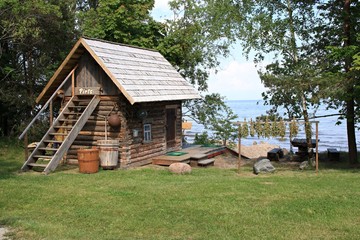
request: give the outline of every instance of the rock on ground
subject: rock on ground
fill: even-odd
[[[253,167],[253,171],[255,174],[264,173],[270,173],[275,171],[275,168],[271,163],[269,159],[261,159],[255,163]]]
[[[299,169],[302,170],[303,170],[309,167],[309,165],[308,161],[304,161],[300,164]]]
[[[191,166],[185,163],[172,163],[169,167],[169,171],[173,173],[180,174],[184,174],[191,173],[192,168],[191,167]]]

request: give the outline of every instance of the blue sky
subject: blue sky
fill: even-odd
[[[224,96],[229,100],[257,100],[261,99],[261,93],[266,90],[262,85],[253,62],[251,60],[247,61],[242,55],[241,48],[236,44],[231,51],[231,55],[229,57],[221,59],[221,64],[216,75],[214,70],[212,72],[208,83],[209,87],[209,92],[212,93],[217,92]],[[155,0],[155,6],[152,12],[152,16],[157,20],[162,20],[173,17],[168,5],[169,0]]]

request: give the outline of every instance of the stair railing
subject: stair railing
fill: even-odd
[[[64,85],[72,75],[76,69],[78,67],[75,67],[67,76],[65,79],[59,86],[48,100],[37,114],[28,125],[19,137],[18,139],[20,140],[23,138],[34,123],[39,117],[43,111],[47,108],[50,103],[55,97],[57,94],[57,93]]]

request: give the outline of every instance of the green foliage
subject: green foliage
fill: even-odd
[[[199,145],[210,145],[215,143],[215,141],[209,136],[207,131],[205,131],[200,134],[196,133],[195,136],[194,140],[194,144]]]
[[[155,48],[159,46],[164,36],[160,33],[164,31],[164,26],[151,18],[150,12],[154,5],[154,0],[135,1],[123,0],[100,0],[95,2],[86,2],[82,7],[83,11],[80,11],[78,15],[81,29],[83,34],[87,36],[136,46],[150,48]]]
[[[224,98],[217,94],[210,94],[201,99],[184,102],[184,116],[188,117],[200,124],[203,124],[205,128],[212,131],[216,140],[223,141],[225,145],[228,140],[234,140],[237,136],[237,131],[236,127],[232,123],[237,117],[237,115],[233,113],[232,109],[228,107],[224,101]]]
[[[209,5],[207,2],[193,1],[194,0],[187,1],[175,0],[170,2],[171,9],[174,11],[175,19],[167,22],[167,28],[166,37],[158,49],[170,60],[172,64],[178,67],[180,73],[192,84],[197,87],[201,91],[206,91],[208,87],[207,82],[209,75],[209,71],[217,68],[219,64],[218,56],[227,56],[229,52],[228,48],[232,42],[230,38],[224,37],[223,33],[231,31],[230,27],[226,27],[219,25],[215,25],[212,23],[219,24],[214,20],[222,15],[208,15],[206,10]],[[219,9],[222,5],[219,3],[213,3],[217,6],[212,5],[215,9]]]
[[[67,0],[61,1],[39,1],[31,0],[27,1],[5,0],[0,2],[0,26],[2,30],[0,37],[0,106],[0,129],[6,135],[15,134],[18,130],[17,128],[25,122],[29,122],[34,113],[35,99],[43,87],[45,83],[66,55],[70,47],[73,43],[76,33],[75,26],[75,5],[74,1]]]

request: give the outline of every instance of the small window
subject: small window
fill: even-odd
[[[151,124],[144,124],[144,142],[150,142],[152,140],[151,131]]]

